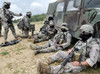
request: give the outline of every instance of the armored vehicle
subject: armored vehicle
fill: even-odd
[[[88,23],[92,24],[92,26],[93,26],[95,30],[94,35],[94,37],[99,37],[100,33],[100,0],[57,0],[56,2],[50,3],[48,9],[47,13],[47,17],[50,15],[54,15],[54,21],[56,29],[59,30],[60,27],[63,22],[69,23],[68,24],[68,26],[71,33],[73,37],[77,38],[78,40],[80,32],[79,29],[81,25]]]

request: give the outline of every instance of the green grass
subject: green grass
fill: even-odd
[[[14,72],[14,74],[18,74],[19,72],[19,70],[18,70]]]
[[[10,53],[8,52],[1,52],[2,55],[5,56],[3,55],[8,55]]]
[[[9,62],[8,67],[10,70],[13,69],[11,62],[10,64]]]

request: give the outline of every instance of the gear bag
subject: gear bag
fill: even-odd
[[[22,19],[20,19],[17,25],[18,29],[24,29],[24,20]]]

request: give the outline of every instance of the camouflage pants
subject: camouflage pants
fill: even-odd
[[[15,38],[17,38],[17,37],[13,23],[10,24],[10,25],[6,23],[3,24],[4,30],[4,37],[6,41],[8,37],[9,27],[10,29],[11,30],[13,35],[14,35]]]
[[[61,71],[58,70],[61,68],[61,65],[56,66],[52,66],[50,67],[51,69],[50,74],[56,74],[58,71],[60,72],[57,74],[59,74],[68,73],[66,72],[71,72],[76,73],[82,71],[82,69],[79,65],[78,67],[72,65],[71,62],[68,62],[65,67],[60,70]],[[56,54],[49,58],[53,59],[52,60],[52,62],[53,62],[63,59],[67,56],[67,52],[62,51],[58,51]]]
[[[24,30],[23,33],[25,35],[19,36],[22,38],[28,38],[29,34],[29,31],[28,30]]]
[[[38,43],[44,41],[49,40],[49,37],[44,34],[43,34],[40,32],[34,35],[35,43]]]
[[[45,53],[54,52],[64,49],[60,47],[55,48],[57,47],[54,46],[54,43],[50,40],[48,41],[50,42],[44,45],[39,46],[40,50],[37,50],[41,53]]]
[[[1,22],[0,23],[0,36],[1,34],[2,27]]]

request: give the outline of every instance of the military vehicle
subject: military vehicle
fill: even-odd
[[[94,37],[99,37],[100,33],[100,0],[57,0],[56,2],[50,3],[48,9],[47,13],[47,17],[50,15],[54,15],[54,22],[57,30],[58,28],[58,31],[61,25],[61,23],[65,22],[69,24],[69,26],[68,26],[71,33],[73,37],[77,38],[78,40],[80,32],[79,30],[80,26],[87,23],[91,23],[95,30]]]

